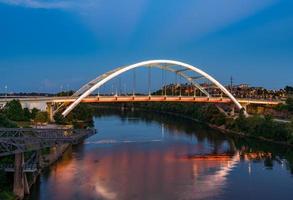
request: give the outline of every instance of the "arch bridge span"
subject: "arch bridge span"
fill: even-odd
[[[78,90],[73,96],[75,99],[63,112],[62,114],[65,118],[78,104],[87,99],[92,93],[98,89],[103,85],[114,78],[128,71],[143,67],[157,68],[175,73],[181,76],[191,83],[195,87],[201,91],[209,100],[211,96],[201,85],[197,83],[195,78],[188,76],[184,71],[190,71],[194,72],[198,74],[202,77],[208,80],[212,83],[218,88],[228,97],[228,101],[230,101],[234,103],[238,109],[244,109],[237,99],[220,83],[213,77],[202,70],[196,67],[189,64],[178,61],[172,60],[148,60],[150,61],[145,61],[123,67],[120,67],[99,76],[95,79],[91,81]],[[164,97],[164,101],[167,101],[167,99],[172,97]],[[180,69],[176,69],[173,67],[180,67]],[[245,114],[247,114],[245,110]]]

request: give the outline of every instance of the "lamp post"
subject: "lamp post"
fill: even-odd
[[[8,86],[6,84],[5,86],[5,101],[7,101],[7,95],[8,97],[7,92]]]

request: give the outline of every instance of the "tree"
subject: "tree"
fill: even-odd
[[[54,116],[54,120],[56,124],[61,124],[62,125],[66,124],[66,120],[60,112],[57,112]]]
[[[92,120],[93,114],[92,108],[89,105],[85,104],[79,104],[72,112],[73,119],[78,120],[84,121],[88,121]]]
[[[39,111],[39,109],[35,108],[34,107],[31,111],[31,119],[35,119],[36,116]]]
[[[287,86],[286,85],[285,90],[287,93],[288,94],[293,94],[293,87],[291,86]]]
[[[41,123],[45,123],[49,121],[49,117],[47,112],[39,111],[36,115],[35,119],[33,120],[36,122]]]
[[[16,128],[17,126],[17,125],[8,119],[5,115],[0,113],[0,127],[9,128]]]
[[[70,91],[63,91],[59,93],[55,94],[58,96],[72,96],[75,92],[72,90],[68,90]]]
[[[31,117],[31,113],[29,109],[28,108],[24,108],[23,111],[23,116],[24,116],[23,120],[26,121],[30,121]]]
[[[293,98],[287,98],[286,102],[287,108],[289,112],[293,112]]]
[[[13,121],[20,121],[24,120],[24,113],[21,105],[19,101],[20,100],[13,100],[9,102],[5,105],[4,110],[4,112],[8,119],[12,120]]]

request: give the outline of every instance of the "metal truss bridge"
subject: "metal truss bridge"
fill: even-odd
[[[72,144],[76,144],[83,139],[92,135],[96,133],[94,129],[43,129],[21,128],[15,128],[11,129],[1,128],[0,131],[0,157],[20,153],[42,149],[48,147],[53,147],[53,146],[67,143]]]

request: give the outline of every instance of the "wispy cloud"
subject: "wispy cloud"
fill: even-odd
[[[69,8],[73,6],[73,2],[75,1],[55,0],[0,0],[0,3],[3,3],[15,6],[19,6],[33,8],[54,9],[60,9]]]
[[[230,25],[255,14],[265,8],[271,6],[279,0],[254,1],[256,0],[234,0],[236,1],[224,0],[219,1],[209,0],[202,1],[196,0],[198,1],[191,1],[177,8],[176,13],[180,13],[180,15],[171,13],[168,17],[161,21],[155,22],[157,27],[161,28],[156,32],[154,37],[160,42],[163,37],[166,45],[170,44],[174,45],[175,43],[182,44],[191,43],[189,42],[195,41],[212,32],[215,32],[224,28]],[[162,42],[159,43],[162,45]],[[174,5],[178,6],[177,4]]]

